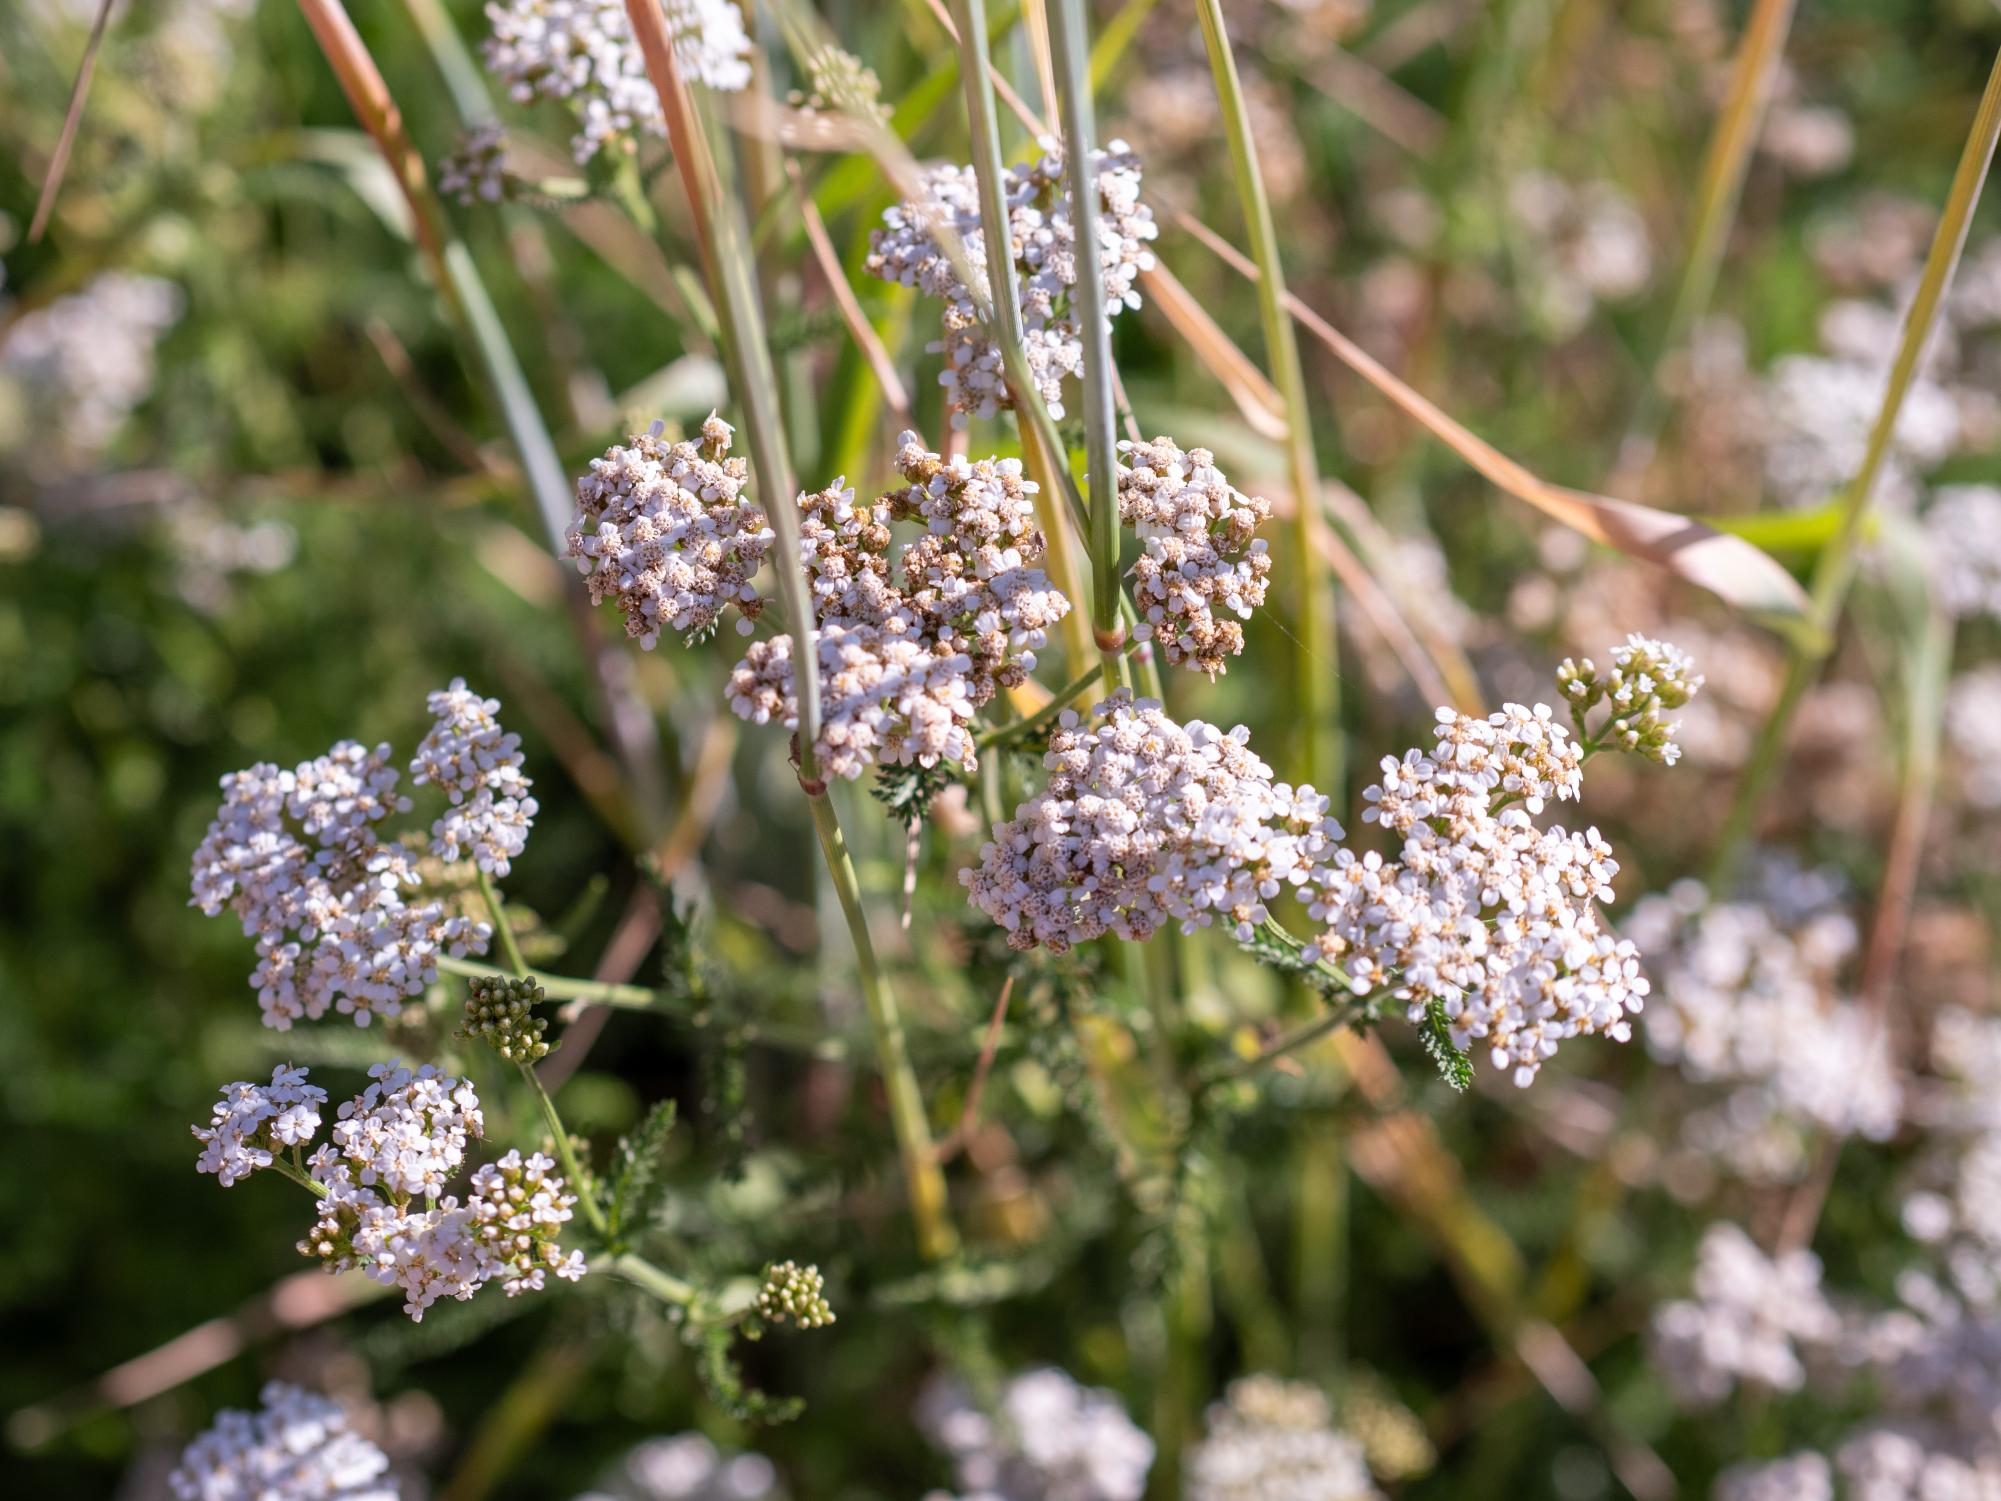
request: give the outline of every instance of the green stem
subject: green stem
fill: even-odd
[[[1091,666],[1057,692],[1050,702],[1030,716],[991,728],[976,738],[976,748],[981,751],[1032,734],[1051,723],[1105,674],[1105,664],[1101,662]]]
[[[313,1179],[301,1168],[281,1155],[274,1153],[272,1165],[284,1176],[310,1191],[318,1198],[325,1199],[329,1192],[327,1187]]]
[[[511,970],[473,961],[442,957],[437,961],[441,971],[468,977],[501,978],[510,975],[532,979],[550,999],[580,1001],[587,1004],[627,1010],[656,1011],[667,1009],[674,998],[667,992],[641,986],[559,976],[529,967]]]
[[[1076,248],[1076,283],[1072,290],[1082,340],[1089,522],[1088,537],[1093,571],[1092,626],[1108,681],[1114,680],[1126,632],[1120,616],[1120,540],[1116,477],[1114,377],[1110,343],[1110,326],[1101,255],[1101,204],[1095,164],[1095,117],[1089,76],[1088,33],[1081,0],[1049,0],[1047,13],[1058,103],[1065,141],[1065,167]]]
[[[494,925],[495,933],[508,968],[516,978],[532,978],[531,973],[522,955],[498,893],[488,872],[482,868],[477,868],[478,885]]]
[[[1225,25],[1221,0],[1197,0],[1197,9],[1217,93],[1253,259],[1260,270],[1256,285],[1267,360],[1286,411],[1288,477],[1294,493],[1292,540],[1296,616],[1295,705],[1299,725],[1294,780],[1326,788],[1339,801],[1343,777],[1339,716],[1336,626],[1330,580],[1316,564],[1321,491],[1304,378],[1293,321],[1286,307],[1286,288],[1277,235],[1240,77]]]
[[[1857,564],[1856,547],[1865,527],[1878,476],[1887,456],[1906,395],[1913,382],[1959,260],[2001,130],[2001,52],[1997,54],[1935,234],[1860,469],[1845,492],[1836,532],[1820,553],[1811,589],[1815,630],[1789,637],[1787,675],[1778,702],[1764,721],[1724,825],[1710,873],[1711,891],[1726,891],[1735,877],[1758,808],[1780,763],[1795,711],[1829,653]]]
[[[858,974],[874,1037],[921,1252],[934,1260],[951,1254],[957,1247],[942,1170],[939,1165],[922,1096],[908,1055],[907,1042],[895,997],[875,955],[854,869],[830,798],[823,796],[810,799],[816,833],[856,950]]]
[[[700,1290],[692,1284],[658,1269],[642,1257],[629,1252],[620,1254],[594,1270],[605,1270],[638,1286],[669,1305],[691,1310],[700,1300]]]
[[[573,1145],[552,1098],[533,1067],[521,1062],[519,1071],[534,1093],[544,1120],[553,1139],[555,1152],[589,1224],[601,1241],[609,1238],[609,1226],[598,1203],[590,1180],[576,1156]]]
[[[1209,1066],[1198,1075],[1195,1086],[1199,1089],[1206,1089],[1253,1074],[1277,1059],[1309,1045],[1350,1022],[1351,1016],[1339,1011],[1329,1013],[1281,1035],[1254,1056]]]

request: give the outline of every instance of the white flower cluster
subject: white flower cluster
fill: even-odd
[[[189,1444],[167,1482],[177,1501],[397,1501],[399,1487],[384,1478],[390,1464],[385,1453],[350,1427],[348,1418],[336,1402],[275,1380],[262,1388],[260,1411],[223,1410],[212,1427]]]
[[[608,1488],[579,1495],[574,1501],[776,1501],[785,1494],[771,1459],[754,1452],[726,1454],[702,1433],[689,1432],[643,1441],[628,1452]]]
[[[1825,353],[1785,355],[1773,363],[1757,404],[1767,482],[1782,503],[1802,507],[1819,505],[1837,494],[1860,470],[1872,426],[1881,405],[1898,339],[1898,320],[1891,309],[1868,303],[1837,303],[1823,316],[1821,334]],[[1959,447],[1963,438],[1961,404],[1955,389],[1944,383],[1942,362],[1935,357],[1913,380],[1898,417],[1876,493],[1879,501],[1908,507],[1916,493],[1918,477],[1936,467]]]
[[[2001,619],[2001,486],[1968,484],[1943,486],[1934,491],[1921,517],[1935,603],[1949,616],[1960,619],[1980,616]]]
[[[1215,466],[1213,453],[1199,448],[1186,453],[1165,436],[1148,443],[1120,442],[1117,489],[1120,517],[1140,537],[1144,552],[1130,571],[1140,620],[1135,634],[1142,640],[1158,639],[1167,661],[1215,676],[1227,669],[1226,657],[1241,653],[1244,629],[1237,621],[1217,619],[1218,605],[1245,619],[1264,603],[1271,564],[1266,543],[1253,535],[1271,513],[1269,502],[1236,491]]]
[[[546,1273],[577,1281],[587,1270],[581,1253],[564,1253],[555,1239],[576,1201],[548,1157],[512,1152],[474,1173],[465,1203],[442,1192],[465,1164],[470,1144],[483,1133],[483,1116],[474,1087],[427,1064],[414,1071],[393,1063],[370,1068],[371,1082],[360,1095],[340,1106],[328,1138],[306,1160],[312,1180],[323,1190],[316,1223],[298,1249],[336,1272],[361,1267],[371,1278],[405,1293],[405,1311],[416,1321],[440,1296],[468,1300],[486,1281],[499,1280],[509,1296],[544,1287]],[[270,1163],[270,1141],[301,1148],[317,1128],[325,1092],[303,1083],[305,1070],[280,1070],[263,1099],[251,1101],[240,1084],[227,1088],[209,1135],[195,1131],[206,1147],[199,1167],[206,1172],[218,1140],[237,1144],[231,1178]]]
[[[380,838],[376,827],[385,817],[408,810],[386,743],[370,751],[355,742],[345,742],[287,772],[267,762],[223,778],[224,801],[192,860],[192,903],[211,916],[230,910],[256,944],[258,962],[251,976],[266,1025],[282,1030],[332,1009],[366,1027],[374,1015],[392,1017],[436,980],[438,956],[485,952],[491,927],[451,914],[437,901],[411,905],[403,893],[419,883],[405,850]]]
[[[445,861],[471,858],[481,870],[500,878],[510,873],[512,859],[521,853],[539,805],[528,792],[532,781],[523,774],[519,734],[504,732],[498,721],[499,701],[471,693],[463,678],[454,678],[446,689],[430,693],[427,704],[435,724],[418,747],[411,765],[413,784],[435,786],[448,797],[450,807],[433,825],[430,853]]]
[[[1950,686],[1946,710],[1946,733],[1958,761],[1960,789],[1967,801],[1979,809],[2001,809],[2001,665],[1988,664],[1957,675]]]
[[[35,448],[59,454],[64,460],[84,460],[100,451],[155,386],[155,346],[180,317],[184,300],[177,286],[154,277],[109,271],[94,278],[80,291],[20,315],[0,336],[0,375],[19,387],[29,411]]]
[[[1140,1501],[1155,1453],[1152,1441],[1130,1421],[1116,1397],[1106,1390],[1084,1388],[1060,1369],[1040,1368],[1012,1378],[992,1415],[973,1406],[963,1389],[949,1380],[934,1381],[921,1400],[918,1419],[936,1443],[952,1457],[965,1501]]]
[[[746,461],[729,456],[733,429],[713,413],[702,425],[699,441],[665,442],[660,425],[593,460],[576,487],[578,508],[567,533],[568,552],[586,578],[593,603],[615,597],[630,635],[650,650],[668,627],[698,641],[714,631],[726,607],[737,606],[746,632],[763,605],[751,583],[775,538],[762,512],[742,493],[748,476]]]
[[[1360,1442],[1334,1428],[1328,1401],[1316,1387],[1255,1375],[1232,1383],[1223,1402],[1209,1408],[1207,1434],[1187,1459],[1185,1490],[1187,1501],[1380,1501],[1381,1494],[1372,1481]]]
[[[941,377],[955,426],[964,426],[968,416],[991,417],[1012,404],[1003,373],[1001,353],[983,329],[980,310],[990,297],[977,179],[973,168],[945,165],[926,174],[924,199],[887,210],[884,227],[874,232],[866,267],[870,274],[944,300],[943,338],[929,347],[947,357]],[[1044,138],[1041,157],[1010,169],[1005,186],[1011,259],[1021,298],[1029,369],[1052,416],[1062,416],[1062,380],[1083,370],[1082,333],[1070,294],[1076,279],[1076,246],[1060,144]],[[1123,141],[1114,140],[1093,155],[1101,207],[1099,256],[1105,280],[1108,316],[1140,305],[1137,277],[1155,263],[1149,243],[1158,235],[1152,212],[1139,199],[1141,171],[1138,159]],[[978,284],[969,287],[938,238],[938,228],[956,237]]]
[[[1064,711],[1043,762],[1050,774],[1046,789],[1018,807],[1014,819],[996,826],[976,865],[960,872],[973,903],[1007,930],[1009,945],[1024,950],[1040,945],[1057,952],[1109,932],[1138,941],[1171,921],[1188,933],[1222,919],[1243,938],[1267,918],[1266,902],[1306,881],[1315,865],[1329,856],[1342,832],[1313,788],[1273,782],[1271,769],[1250,750],[1244,727],[1226,733],[1200,720],[1178,725],[1154,700],[1138,700],[1123,688],[1097,706],[1088,724],[1074,711]]]
[[[1803,1356],[1832,1345],[1841,1332],[1841,1320],[1821,1288],[1821,1263],[1807,1250],[1794,1250],[1769,1258],[1735,1224],[1717,1223],[1706,1229],[1699,1248],[1692,1299],[1667,1302],[1654,1311],[1651,1333],[1654,1362],[1681,1401],[1693,1405],[1719,1403],[1741,1384],[1774,1392],[1798,1391],[1808,1376]]]
[[[508,175],[506,165],[507,140],[504,128],[496,121],[487,121],[462,132],[453,149],[438,163],[438,192],[468,206],[478,203],[500,203],[508,194]]]
[[[544,98],[565,101],[576,113],[580,126],[572,144],[577,162],[586,164],[604,148],[631,151],[636,131],[665,135],[665,121],[622,0],[490,0],[485,8],[493,30],[483,49],[487,66],[521,104]],[[718,90],[738,91],[749,83],[751,43],[736,5],[729,0],[663,0],[678,65],[694,79]]]
[[[1718,1098],[1686,1115],[1682,1144],[1753,1182],[1791,1179],[1804,1169],[1809,1130],[1881,1140],[1893,1133],[1900,1119],[1900,1091],[1882,1029],[1858,1004],[1842,996],[1838,977],[1857,946],[1854,925],[1839,907],[1832,882],[1774,864],[1746,900],[1712,903],[1699,883],[1684,881],[1637,904],[1624,929],[1649,954],[1656,978],[1653,1003],[1644,1014],[1648,1051]]]
[[[1569,337],[1585,325],[1597,303],[1624,303],[1645,289],[1653,274],[1654,257],[1647,225],[1630,198],[1613,185],[1603,181],[1576,186],[1547,171],[1529,171],[1518,176],[1509,187],[1508,204],[1516,229],[1531,242],[1530,253],[1518,257],[1518,263],[1534,269],[1528,290],[1534,313],[1556,338]]]
[[[895,462],[907,485],[871,505],[858,505],[853,491],[839,486],[799,498],[803,558],[813,593],[822,721],[816,752],[827,773],[853,779],[870,764],[977,764],[972,717],[999,689],[1025,682],[1051,627],[1072,608],[1039,566],[1046,544],[1034,521],[1034,484],[1023,477],[1018,459],[944,460],[905,432]],[[728,684],[732,708],[743,719],[797,728],[794,641],[786,635],[752,644]],[[901,547],[892,568],[890,523],[905,520],[923,523],[923,535]]]
[[[1418,1021],[1434,1000],[1441,1003],[1457,1046],[1479,1039],[1523,1087],[1564,1038],[1603,1033],[1623,1042],[1648,990],[1634,945],[1608,933],[1593,903],[1610,899],[1618,864],[1595,827],[1580,834],[1533,823],[1548,799],[1575,799],[1581,788],[1581,753],[1547,706],[1511,705],[1484,719],[1438,709],[1437,746],[1382,760],[1382,781],[1365,790],[1366,818],[1403,841],[1393,858],[1343,848],[1313,873],[1309,910],[1325,926],[1316,941],[1323,956],[1343,967],[1360,990],[1389,985]]]
[[[306,1082],[306,1069],[282,1064],[274,1069],[268,1086],[239,1081],[224,1086],[208,1127],[190,1128],[203,1149],[197,1161],[198,1172],[215,1174],[225,1188],[260,1168],[271,1166],[278,1149],[301,1147],[316,1135],[322,1122],[318,1107],[327,1101],[326,1091]]]

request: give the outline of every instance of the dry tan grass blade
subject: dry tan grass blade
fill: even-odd
[[[94,74],[96,60],[115,0],[101,0],[70,95],[62,128],[48,166],[28,234],[29,244],[38,242],[45,231],[63,180]]]
[[[1634,503],[1547,483],[1471,432],[1349,340],[1300,299],[1288,293],[1287,306],[1301,326],[1492,483],[1590,539],[1659,566],[1707,590],[1738,609],[1775,623],[1802,623],[1810,618],[1811,606],[1805,591],[1777,561],[1742,539],[1719,532],[1701,522]],[[1178,223],[1246,277],[1256,279],[1256,267],[1230,244],[1191,216],[1176,214]]]
[[[1162,265],[1141,274],[1150,299],[1178,334],[1215,374],[1252,430],[1272,442],[1283,442],[1287,432],[1280,395],[1265,375],[1224,332],[1188,290]]]

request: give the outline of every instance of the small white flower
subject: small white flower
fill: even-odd
[[[257,1169],[270,1166],[276,1150],[304,1145],[318,1132],[321,1121],[318,1107],[327,1101],[326,1091],[306,1082],[306,1069],[282,1064],[274,1069],[268,1086],[238,1081],[224,1086],[207,1128],[192,1127],[193,1135],[204,1146],[197,1163],[198,1172],[215,1173],[225,1188]]]

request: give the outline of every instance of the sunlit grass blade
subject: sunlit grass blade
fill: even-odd
[[[1622,442],[1610,488],[1616,491],[1635,485],[1650,461],[1661,418],[1660,364],[1677,353],[1710,301],[1740,202],[1748,167],[1762,129],[1794,13],[1797,0],[1756,0],[1733,62],[1729,88],[1699,175],[1681,277],[1656,350],[1654,370]]]
[[[1812,633],[1792,643],[1779,696],[1759,731],[1712,857],[1711,889],[1727,889],[1750,836],[1755,815],[1779,767],[1795,712],[1829,652],[1857,565],[1856,550],[1868,521],[1874,491],[1919,364],[1934,333],[2001,135],[2001,52],[1997,52],[1903,327],[1900,343],[1858,472],[1844,492],[1834,533],[1819,553],[1812,584]]]
[[[1478,437],[1366,353],[1303,302],[1287,293],[1286,304],[1294,318],[1345,363],[1496,486],[1592,540],[1664,568],[1704,588],[1738,608],[1781,627],[1806,622],[1811,612],[1807,594],[1780,564],[1745,541],[1695,521],[1634,503],[1547,483]],[[1183,216],[1181,225],[1248,277],[1260,276],[1258,268],[1204,225]]]
[[[1267,363],[1285,411],[1287,479],[1294,498],[1293,535],[1289,544],[1295,656],[1293,684],[1298,722],[1293,759],[1296,779],[1339,792],[1342,784],[1336,628],[1330,580],[1315,562],[1321,520],[1317,500],[1320,482],[1304,378],[1294,328],[1285,311],[1286,292],[1275,224],[1260,166],[1257,145],[1220,0],[1197,0],[1197,12],[1219,101],[1232,169],[1259,274],[1257,291]]]
[[[777,387],[742,206],[725,190],[704,121],[680,74],[664,13],[652,0],[626,0],[627,13],[661,105],[722,331],[724,355],[750,438],[752,460],[776,535],[779,591],[793,639],[799,781],[807,799],[817,838],[856,952],[858,976],[878,1053],[918,1244],[927,1258],[950,1256],[958,1242],[922,1096],[909,1058],[900,1009],[875,950],[858,881],[832,799],[820,774],[815,747],[819,726],[816,630],[803,564],[794,475],[776,402]]]

